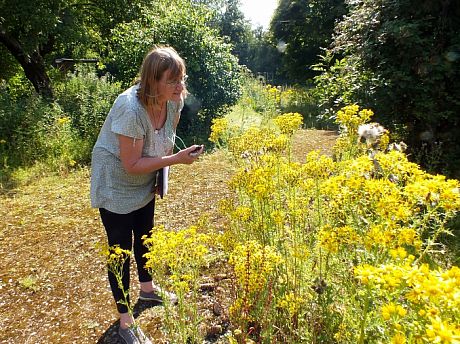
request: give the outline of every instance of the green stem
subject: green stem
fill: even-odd
[[[442,219],[438,227],[431,238],[428,238],[427,243],[424,249],[420,255],[413,264],[418,264],[427,253],[428,251],[433,245],[436,241],[440,234],[444,233],[445,231],[445,225],[447,221],[446,219]],[[426,228],[426,222],[430,220],[431,216],[431,214],[435,214],[436,215],[435,209],[433,209],[424,217],[428,219],[427,220],[422,222],[422,226]]]
[[[365,326],[367,315],[369,309],[370,299],[370,290],[368,287],[364,306],[363,315],[360,326],[360,336],[358,342],[358,344],[362,344],[364,343],[365,335]]]

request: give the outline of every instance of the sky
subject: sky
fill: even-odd
[[[242,5],[240,9],[243,13],[247,19],[249,19],[252,23],[253,29],[260,25],[263,25],[264,30],[268,29],[269,23],[272,15],[278,3],[278,0],[240,0]]]

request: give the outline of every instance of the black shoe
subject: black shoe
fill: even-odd
[[[145,301],[151,301],[161,303],[163,303],[163,297],[167,297],[168,298],[170,303],[175,304],[177,304],[178,300],[177,296],[174,293],[166,291],[155,285],[154,286],[154,290],[151,292],[145,292],[141,290],[139,295],[139,299]]]

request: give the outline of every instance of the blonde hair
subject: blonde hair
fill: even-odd
[[[158,103],[157,83],[161,80],[165,71],[169,70],[171,79],[174,80],[183,78],[186,73],[186,69],[184,60],[179,55],[172,47],[162,46],[155,46],[145,57],[140,69],[140,76],[137,82],[139,83],[139,87],[137,95],[141,103],[147,108]],[[186,93],[185,87],[183,92]]]

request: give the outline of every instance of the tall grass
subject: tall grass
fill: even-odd
[[[243,92],[242,96],[238,102],[226,116],[230,123],[242,128],[246,128],[255,125],[269,125],[274,117],[284,113],[298,113],[302,115],[303,119],[303,127],[310,128],[323,129],[336,127],[333,122],[328,122],[320,116],[318,103],[314,92],[309,88],[298,86],[278,86],[262,83],[258,80],[249,76],[245,76],[243,84]]]

